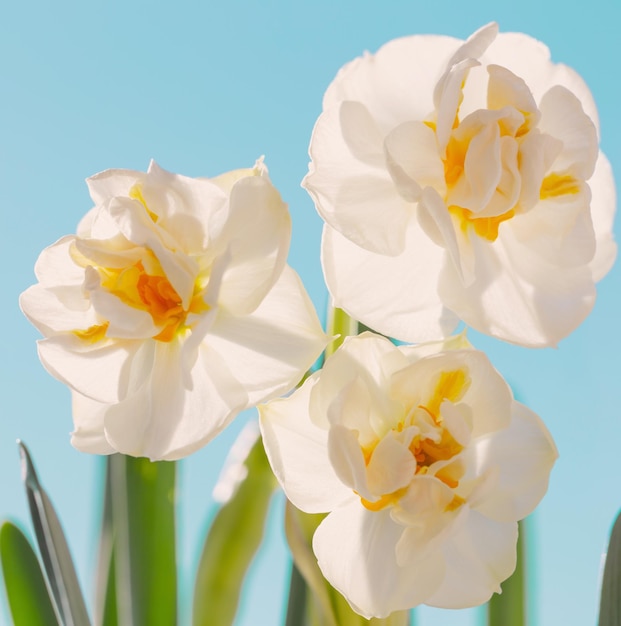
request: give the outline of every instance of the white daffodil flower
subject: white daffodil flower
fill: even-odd
[[[465,42],[448,37],[425,35],[397,39],[343,67],[327,90],[310,145],[311,164],[304,183],[325,222],[322,253],[323,271],[336,306],[378,331],[405,341],[424,341],[447,336],[461,319],[477,330],[514,343],[530,346],[552,346],[575,329],[591,311],[595,297],[594,283],[608,272],[617,254],[611,231],[616,199],[610,164],[598,148],[598,118],[592,96],[581,78],[567,66],[552,63],[546,46],[522,33],[499,33],[494,23],[476,32]]]
[[[397,347],[383,337],[368,333],[347,339],[341,348],[291,396],[259,406],[264,443],[270,463],[288,498],[298,508],[309,513],[329,512],[314,534],[313,549],[324,576],[363,617],[380,617],[421,604],[450,608],[473,607],[487,601],[516,567],[517,522],[533,510],[547,490],[549,474],[557,456],[555,445],[541,420],[527,408],[513,399],[510,389],[482,352],[472,349],[462,335],[436,343]]]
[[[241,410],[291,389],[322,351],[327,340],[299,277],[286,265],[291,225],[286,205],[270,181],[261,160],[252,169],[238,170],[213,179],[193,179],[167,172],[151,162],[148,172],[110,169],[87,180],[95,207],[82,219],[76,235],[64,237],[41,253],[35,268],[38,283],[24,292],[19,300],[24,313],[46,338],[38,343],[39,357],[48,371],[72,389],[75,430],[71,443],[80,450],[102,454],[117,452],[156,459],[176,459],[187,455],[209,442]]]

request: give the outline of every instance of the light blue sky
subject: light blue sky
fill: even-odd
[[[475,3],[419,0],[370,2],[333,0],[241,2],[105,0],[6,2],[0,10],[0,187],[3,357],[0,361],[0,516],[27,521],[25,498],[21,488],[15,439],[22,438],[30,447],[41,476],[61,515],[87,591],[92,584],[98,501],[98,459],[74,451],[68,443],[71,427],[69,393],[39,366],[34,343],[39,335],[18,312],[17,296],[34,281],[33,265],[41,249],[71,231],[91,205],[83,179],[108,167],[145,169],[152,157],[169,170],[197,177],[251,165],[264,153],[273,180],[290,206],[294,227],[290,263],[299,271],[321,315],[327,302],[318,258],[321,224],[308,197],[298,184],[308,168],[307,146],[325,88],[342,64],[396,36],[432,32],[464,37],[489,20],[497,20],[502,30],[524,31],[548,43],[554,60],[573,66],[585,77],[599,106],[603,147],[617,172],[621,172],[621,142],[618,26],[621,22],[621,4],[616,0],[592,0],[572,9],[567,2],[483,0]],[[487,354],[520,395],[548,424],[561,452],[546,498],[535,516],[533,561],[537,565],[535,624],[581,626],[595,623],[600,559],[612,520],[621,504],[621,418],[619,360],[621,341],[617,324],[621,316],[620,270],[617,266],[601,284],[595,310],[582,327],[555,350],[529,351],[470,334],[471,340]],[[180,497],[180,551],[185,580],[189,580],[199,547],[199,538],[213,509],[211,491],[227,450],[247,415],[214,442],[182,464]],[[278,503],[271,520],[268,547],[259,557],[237,626],[279,623],[287,568]],[[475,614],[424,610],[419,624],[439,626],[475,624]]]

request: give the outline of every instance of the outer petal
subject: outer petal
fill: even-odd
[[[338,106],[323,113],[318,120],[313,131],[309,152],[312,160],[303,184],[312,197],[319,212],[326,221],[345,236],[364,248],[385,254],[395,255],[402,251],[404,244],[404,229],[411,216],[411,211],[398,194],[394,183],[386,169],[383,150],[383,137],[363,104],[352,102],[343,102]]]
[[[500,523],[489,520],[475,511],[471,511],[456,534],[449,539],[442,550],[446,565],[444,577],[440,586],[426,601],[427,605],[445,608],[465,608],[479,605],[487,601],[494,592],[500,592],[500,583],[510,576],[516,566],[516,545],[518,533],[517,523]]]
[[[484,515],[499,522],[509,522],[523,519],[533,511],[547,490],[549,475],[558,453],[550,434],[538,416],[522,404],[514,402],[512,419],[508,428],[480,438],[476,441],[473,461],[481,475],[490,469],[497,470],[497,478],[493,488],[486,488],[479,501],[470,502],[472,507]]]
[[[373,55],[366,54],[344,66],[339,72],[324,95],[323,106],[325,110],[344,100],[360,101],[364,104],[385,134],[402,122],[415,119],[423,120],[433,109],[433,90],[449,59],[463,42],[449,37],[430,35],[418,35],[393,40],[384,45]]]
[[[245,315],[254,310],[264,298],[283,270],[288,252],[291,233],[291,221],[286,205],[267,177],[257,176],[247,176],[234,184],[231,191],[229,215],[218,242],[220,246],[226,246],[229,259],[223,275],[219,299],[220,304],[235,315]]]
[[[366,510],[356,501],[332,511],[318,528],[313,539],[313,548],[322,572],[328,581],[345,596],[356,611],[366,617],[385,617],[393,611],[408,609],[426,601],[439,585],[444,574],[444,564],[437,554],[411,562],[406,566],[397,566],[396,555],[397,545],[404,528],[392,520],[388,511],[372,512]]]
[[[287,265],[273,288],[252,314],[239,318],[224,310],[220,311],[204,342],[220,356],[234,376],[247,391],[249,406],[258,403],[285,392],[294,387],[319,356],[328,341],[328,337],[324,334],[312,304],[297,274]]]
[[[72,335],[61,335],[38,341],[39,358],[49,373],[76,391],[100,402],[118,402],[126,396],[130,383],[126,374],[132,369],[132,360],[137,357],[141,358],[143,343],[136,341],[111,342],[107,340],[100,344],[88,344]]]
[[[590,267],[595,281],[601,280],[611,268],[617,255],[617,246],[613,238],[613,223],[616,204],[616,196],[614,180],[611,166],[604,154],[600,152],[593,175],[588,182],[591,190],[591,215],[597,243],[595,256],[591,262]]]
[[[535,101],[539,102],[544,93],[554,85],[560,85],[565,87],[578,97],[585,112],[598,128],[598,119],[597,110],[592,96],[583,79],[572,69],[562,64],[553,64],[550,59],[550,52],[545,44],[523,33],[500,33],[480,60],[483,64],[491,63],[500,65],[510,70],[525,81],[534,96]]]
[[[322,245],[322,263],[325,279],[335,305],[345,309],[349,314],[377,331],[402,340],[416,342],[437,339],[448,335],[458,323],[458,318],[444,307],[437,292],[438,274],[443,262],[444,250],[429,240],[418,225],[410,223],[406,235],[405,249],[399,256],[391,257],[373,253],[356,246],[328,226],[324,227]],[[386,312],[387,302],[392,308],[389,316]]]
[[[97,402],[73,391],[72,396],[72,410],[75,429],[71,434],[71,444],[80,451],[95,454],[110,454],[116,452],[105,437],[104,421],[105,415],[109,405]]]
[[[153,342],[155,347],[150,368],[145,367],[150,374],[138,391],[122,402],[109,406],[104,419],[106,436],[114,448],[120,452],[134,456],[145,456],[153,460],[173,460],[186,456],[204,445],[222,430],[237,413],[247,405],[247,395],[215,351],[207,347],[201,347],[195,363],[190,372],[190,381],[185,380],[184,369],[180,359],[181,347],[179,342]]]
[[[296,507],[310,513],[326,512],[355,497],[352,491],[340,481],[329,462],[327,446],[328,431],[318,427],[309,419],[309,402],[311,390],[317,382],[318,375],[313,375],[290,398],[274,400],[268,404],[259,406],[260,422],[264,445],[272,468],[287,496]]]
[[[476,268],[476,281],[465,288],[451,266],[445,266],[439,282],[439,290],[445,305],[454,311],[469,325],[477,330],[504,340],[531,347],[553,346],[577,327],[589,313],[594,303],[595,291],[587,266],[577,268],[552,266],[540,257],[508,236],[503,237],[502,233],[493,245],[473,237]]]

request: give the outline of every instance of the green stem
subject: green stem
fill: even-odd
[[[519,521],[519,533],[517,547],[517,563],[515,571],[501,586],[503,593],[494,595],[488,604],[488,626],[526,626],[527,622],[526,612],[527,608],[526,578],[527,564],[526,554],[527,550],[527,540],[526,521]]]

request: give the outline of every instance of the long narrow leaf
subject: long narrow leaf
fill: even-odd
[[[239,483],[235,492],[219,510],[206,537],[196,576],[193,605],[193,626],[228,626],[234,622],[243,581],[249,566],[262,540],[270,500],[277,486],[276,480],[272,473],[260,439],[257,439],[244,462],[246,476]]]
[[[526,626],[526,615],[527,603],[526,594],[526,537],[527,533],[525,520],[519,523],[519,531],[517,549],[517,563],[515,573],[501,585],[502,591],[500,595],[494,595],[488,604],[488,626]]]
[[[84,626],[91,625],[75,569],[61,525],[49,497],[40,485],[36,472],[27,448],[22,442],[18,442],[22,465],[22,474],[26,489],[32,521],[50,589],[59,615],[64,626]]]
[[[5,522],[0,528],[0,560],[10,612],[15,626],[34,626],[38,625],[57,626],[59,622],[37,557],[28,540],[18,527],[9,522]]]
[[[621,626],[621,513],[618,514],[612,529],[605,564],[601,591],[600,608],[598,626]]]
[[[177,595],[175,517],[175,486],[176,466],[175,462],[152,462],[144,458],[135,458],[122,455],[110,457],[112,518],[114,527],[114,555],[111,563],[116,583],[114,600],[118,609],[118,623],[124,626],[173,626],[177,621]],[[109,613],[110,624],[114,623],[113,616]]]

